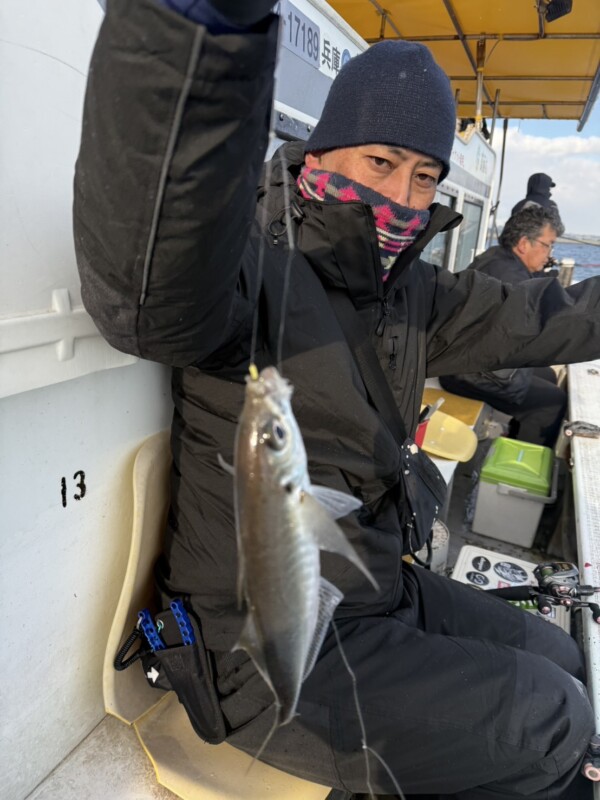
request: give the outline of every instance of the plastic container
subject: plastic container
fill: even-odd
[[[477,437],[471,428],[459,420],[441,411],[435,411],[425,424],[422,437],[419,430],[423,425],[422,423],[417,430],[416,444],[421,437],[421,446],[428,454],[456,461],[465,462],[471,459],[477,449]]]
[[[555,502],[558,474],[558,461],[554,464],[554,455],[550,448],[516,440],[500,437],[495,440],[485,460],[481,471],[475,513],[472,525],[473,531],[493,538],[527,547],[532,545],[544,505]]]

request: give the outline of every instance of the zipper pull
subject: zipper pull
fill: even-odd
[[[390,311],[387,299],[384,298],[382,302],[383,304],[383,313],[380,321],[376,329],[376,336],[382,336],[385,329],[387,320],[390,315]]]

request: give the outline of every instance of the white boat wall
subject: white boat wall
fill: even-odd
[[[172,411],[168,369],[117,352],[103,341],[81,303],[71,230],[72,182],[80,135],[82,108],[89,60],[103,12],[96,0],[4,0],[0,12],[0,56],[2,127],[0,198],[0,251],[2,255],[2,291],[0,295],[0,361],[2,529],[0,541],[0,603],[2,622],[0,744],[3,764],[1,796],[7,800],[22,800],[65,758],[104,716],[101,676],[105,645],[126,568],[132,509],[131,473],[134,453],[146,437],[169,426]],[[468,143],[457,137],[451,176],[440,188],[443,201],[462,211],[466,202],[477,207],[464,248],[465,266],[484,245],[494,163],[493,151],[477,132]],[[321,103],[337,70],[327,62],[309,71],[317,88],[310,92],[303,77],[307,57],[283,37],[276,103],[279,136],[307,136],[321,109],[313,103],[316,92]],[[367,45],[324,3],[297,0],[293,6],[286,0],[281,5],[316,22],[338,56],[351,57]],[[453,263],[463,235],[453,231],[441,251],[445,264]]]
[[[2,280],[0,299],[0,390],[2,529],[0,541],[0,606],[2,613],[0,732],[2,771],[1,796],[7,800],[23,798],[94,728],[104,715],[101,687],[101,672],[106,641],[124,576],[131,523],[131,468],[134,454],[145,436],[170,425],[169,370],[117,352],[106,344],[82,307],[71,233],[72,179],[80,135],[82,105],[90,54],[102,16],[101,6],[90,0],[36,0],[25,5],[17,0],[5,0],[0,11],[0,57],[2,125],[0,196],[0,244]]]

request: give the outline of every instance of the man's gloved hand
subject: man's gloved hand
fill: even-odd
[[[237,26],[244,27],[250,27],[268,15],[275,4],[275,0],[209,0],[210,4],[218,14],[228,21]]]
[[[213,33],[226,33],[242,31],[251,27],[267,16],[275,3],[274,0],[157,0],[158,3],[198,24],[204,25]]]

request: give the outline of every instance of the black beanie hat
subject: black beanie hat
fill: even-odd
[[[382,144],[408,148],[438,159],[443,165],[440,181],[448,175],[456,122],[455,104],[448,77],[434,60],[428,48],[421,44],[402,41],[383,41],[375,44],[346,63],[332,84],[320,119],[306,143],[305,152],[309,153],[368,144]]]

